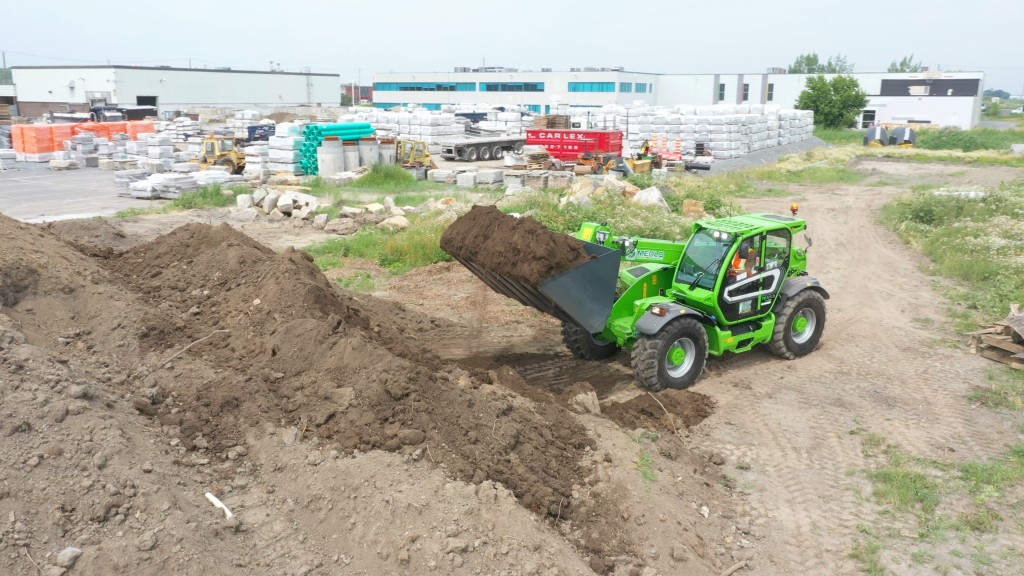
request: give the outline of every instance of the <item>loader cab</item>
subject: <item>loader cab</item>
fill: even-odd
[[[767,230],[762,225],[756,226],[723,228],[701,227],[693,233],[680,260],[675,280],[677,293],[683,295],[687,305],[718,318],[723,324],[735,324],[760,317],[770,311],[790,268],[790,252],[792,245],[792,231],[785,226]]]

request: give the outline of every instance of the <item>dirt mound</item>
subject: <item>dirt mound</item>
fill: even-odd
[[[441,248],[459,260],[473,263],[493,272],[533,285],[581,265],[592,259],[586,251],[582,242],[568,235],[555,233],[530,217],[516,218],[505,214],[493,206],[474,206],[471,210],[452,223],[441,237]]]
[[[290,250],[277,254],[229,226],[211,227],[192,223],[108,262],[143,298],[164,313],[147,319],[147,331],[161,337],[147,341],[151,347],[162,346],[164,356],[209,336],[180,357],[199,374],[211,369],[223,372],[217,383],[155,371],[150,377],[167,397],[174,395],[175,401],[152,407],[163,424],[181,427],[183,445],[210,444],[214,450],[226,450],[242,441],[246,429],[260,422],[295,427],[349,450],[382,449],[427,456],[456,478],[478,483],[487,479],[505,484],[531,511],[567,517],[571,486],[586,475],[577,463],[581,452],[592,443],[568,412],[553,406],[532,406],[503,387],[495,387],[426,353],[417,340],[433,323],[393,303],[342,291],[329,283],[305,252]]]
[[[649,394],[640,395],[625,402],[612,404],[605,408],[603,412],[607,417],[629,430],[643,428],[663,432],[671,432],[675,430],[695,426],[714,413],[715,403],[710,397],[694,392],[682,390],[666,390],[657,394],[656,398]]]
[[[87,255],[99,257],[109,257],[130,247],[136,243],[129,239],[120,226],[107,219],[98,217],[89,219],[56,221],[46,224],[45,228],[56,237]]]

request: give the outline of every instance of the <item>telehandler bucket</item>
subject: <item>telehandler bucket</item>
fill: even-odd
[[[573,322],[594,334],[602,332],[610,316],[615,299],[620,252],[566,235],[553,232],[531,218],[516,218],[502,213],[494,207],[477,206],[454,222],[441,237],[441,247],[495,291],[566,322]]]
[[[610,316],[615,298],[615,289],[620,257],[620,252],[595,244],[583,242],[585,250],[595,258],[577,267],[533,285],[487,269],[483,266],[457,257],[456,259],[494,291],[567,322],[574,322],[593,334],[602,332]]]

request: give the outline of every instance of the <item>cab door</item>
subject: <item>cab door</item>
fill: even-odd
[[[740,258],[743,262],[743,268],[730,270],[726,275],[718,300],[727,322],[735,322],[758,317],[770,311],[773,303],[780,290],[789,265],[790,244],[792,240],[790,231],[784,228],[751,237],[745,242],[738,243],[736,249],[732,254],[733,262],[737,261],[741,247],[749,245],[750,249],[746,258]]]

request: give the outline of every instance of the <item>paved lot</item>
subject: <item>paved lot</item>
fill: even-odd
[[[99,216],[111,216],[119,211],[131,208],[147,208],[159,205],[159,201],[140,200],[117,196],[121,189],[115,185],[113,172],[92,168],[62,171],[50,171],[46,164],[4,162],[5,171],[0,171],[0,212],[10,217],[27,222],[40,222]]]

